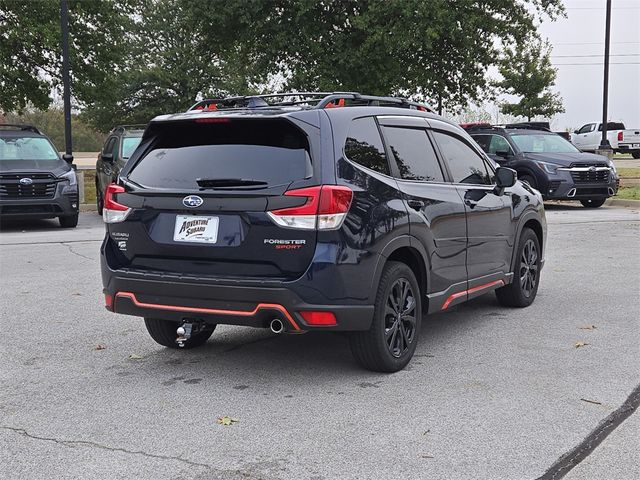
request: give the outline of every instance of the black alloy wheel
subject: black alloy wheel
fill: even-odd
[[[536,234],[532,229],[525,227],[522,232],[518,244],[518,248],[515,252],[515,262],[513,273],[513,280],[508,284],[496,290],[496,296],[500,304],[511,307],[527,307],[533,302],[537,294],[540,280],[541,258],[542,253],[539,240]]]
[[[390,260],[384,267],[379,283],[375,299],[373,317],[369,330],[350,333],[349,338],[352,352],[356,361],[366,369],[378,372],[396,372],[404,368],[410,361],[416,349],[419,337],[422,311],[421,291],[413,270],[405,263]]]
[[[523,293],[526,298],[530,298],[534,291],[538,280],[538,266],[537,262],[538,256],[537,248],[532,239],[528,239],[525,243],[521,253],[519,279]]]
[[[416,305],[415,294],[408,279],[404,278],[399,278],[393,285],[387,299],[385,311],[385,337],[387,346],[392,356],[396,358],[400,358],[408,350],[414,339],[416,324]]]

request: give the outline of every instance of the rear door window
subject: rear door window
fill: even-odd
[[[345,156],[352,161],[370,169],[388,175],[390,174],[389,168],[382,140],[376,123],[373,117],[366,117],[353,120],[347,137],[344,149]]]
[[[433,147],[425,129],[394,127],[388,127],[382,127],[387,142],[392,152],[398,167],[401,178],[407,180],[435,182],[443,182],[444,178]]]
[[[292,182],[312,177],[313,169],[308,140],[304,133],[286,120],[234,120],[221,119],[215,123],[185,122],[155,125],[156,137],[151,151],[134,166],[128,176],[130,180],[147,187],[174,189],[197,189],[205,182],[228,182],[229,186],[251,183],[266,186],[288,185]]]

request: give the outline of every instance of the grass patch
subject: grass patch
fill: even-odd
[[[617,168],[616,170],[620,178],[640,178],[640,168]]]
[[[95,170],[78,170],[78,173],[84,173],[84,204],[95,204],[96,200],[95,172]]]
[[[621,187],[618,191],[617,196],[614,198],[625,199],[640,200],[640,186],[635,186],[631,187]]]

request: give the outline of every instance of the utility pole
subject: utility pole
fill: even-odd
[[[603,94],[602,128],[602,135],[599,150],[607,151],[611,151],[611,146],[607,136],[608,110],[608,94],[609,72],[610,33],[611,15],[611,0],[607,0],[606,11],[605,47],[604,60],[604,71]]]
[[[65,154],[71,157],[72,153],[71,118],[70,91],[69,43],[68,16],[68,4],[67,0],[61,0],[61,39],[63,64],[62,69],[63,92],[65,131]]]

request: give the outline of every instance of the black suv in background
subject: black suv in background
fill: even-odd
[[[461,128],[405,99],[338,93],[334,94],[292,94],[204,101],[186,113],[157,117],[149,123],[140,145],[120,173],[118,183],[107,186],[103,211],[107,231],[100,253],[106,306],[109,311],[143,317],[151,338],[168,347],[194,347],[205,343],[219,323],[269,328],[274,332],[348,331],[353,355],[362,366],[375,371],[395,372],[408,364],[418,343],[422,314],[446,311],[458,304],[494,290],[501,304],[525,308],[535,300],[544,259],[546,224],[541,194],[518,180],[510,168],[497,168]]]
[[[27,218],[58,218],[62,228],[76,227],[78,222],[79,196],[76,174],[72,166],[73,156],[65,154],[61,157],[51,141],[35,127],[30,125],[10,124],[0,123],[0,217]]]
[[[121,170],[126,162],[137,147],[140,142],[144,129],[145,125],[121,125],[115,127],[109,134],[97,159],[95,180],[96,186],[96,202],[99,216],[103,214],[104,192],[107,186],[111,183],[115,182]]]
[[[578,200],[587,208],[597,208],[604,204],[607,198],[617,193],[619,182],[616,170],[612,162],[606,157],[590,153],[582,152],[566,139],[537,125],[516,124],[505,127],[498,127],[485,124],[471,124],[464,128],[488,155],[502,166],[506,166],[517,171],[519,180],[526,182],[542,193],[544,199],[563,200]]]

